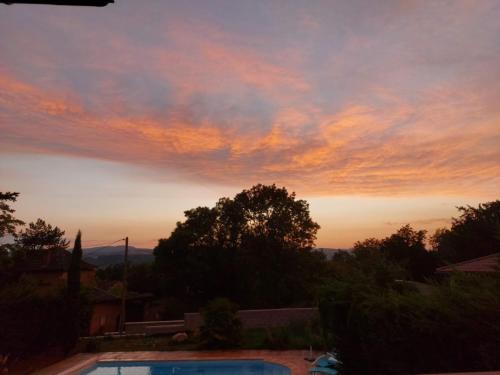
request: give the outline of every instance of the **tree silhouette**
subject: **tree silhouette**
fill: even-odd
[[[14,192],[5,192],[7,193],[0,192],[0,238],[10,235],[14,236],[16,233],[16,227],[20,225],[24,225],[24,222],[14,217],[13,214],[16,211],[10,207],[9,202],[15,202],[20,193]]]
[[[72,298],[78,298],[80,291],[80,265],[82,257],[81,235],[81,231],[78,231],[74,244],[74,248],[71,255],[70,265],[69,266],[67,280],[68,291],[68,295]]]
[[[437,230],[431,240],[432,245],[442,259],[448,262],[457,262],[487,255],[500,251],[500,200],[479,204],[477,208],[469,206],[463,207],[457,207],[461,215],[457,218],[453,218],[451,228],[447,229],[442,228]]]
[[[426,250],[425,245],[426,231],[422,230],[415,231],[409,224],[400,228],[397,232],[383,240],[381,244],[381,251],[386,255],[389,260],[399,264],[406,268],[413,279],[420,280],[433,274],[437,264],[437,259],[434,254]]]
[[[263,185],[259,184],[236,195],[233,199],[221,197],[214,207],[200,207],[185,211],[185,222],[179,222],[169,238],[160,240],[155,250],[155,266],[164,276],[164,282],[170,293],[176,293],[181,297],[202,303],[219,296],[228,297],[242,306],[277,306],[299,303],[310,297],[314,288],[308,288],[321,274],[324,261],[323,255],[310,251],[314,243],[319,225],[310,218],[308,202],[296,199],[296,195],[274,185]]]
[[[70,243],[64,237],[65,232],[56,226],[52,228],[52,225],[48,224],[42,219],[38,219],[35,223],[31,222],[27,228],[19,233],[16,237],[15,242],[19,245],[27,250],[37,250],[60,249],[66,249]]]
[[[372,258],[377,261],[378,256],[382,255],[389,261],[400,266],[407,271],[409,277],[416,280],[421,280],[428,276],[432,275],[437,265],[437,258],[435,252],[431,252],[427,251],[425,245],[426,235],[426,231],[422,230],[414,230],[409,224],[402,227],[394,234],[381,240],[370,238],[363,241],[356,242],[353,249],[356,256],[366,259]]]
[[[66,322],[67,334],[65,335],[64,348],[67,353],[73,348],[77,341],[80,333],[80,283],[80,265],[82,257],[81,232],[78,231],[74,244],[67,276],[67,304],[68,312],[65,317]]]

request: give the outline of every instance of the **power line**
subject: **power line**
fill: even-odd
[[[116,243],[125,240],[123,239],[118,239],[118,240],[111,242],[105,242],[89,244],[90,245],[94,247],[97,247],[110,246]],[[93,241],[91,240],[84,240],[81,242],[86,243],[88,241]]]

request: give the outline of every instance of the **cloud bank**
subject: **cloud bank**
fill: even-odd
[[[0,15],[0,43],[0,147],[2,153],[19,152],[66,155],[115,161],[156,169],[159,179],[173,170],[187,180],[246,186],[259,182],[274,182],[314,195],[360,194],[365,195],[496,194],[500,185],[500,53],[500,5],[494,1],[437,3],[400,2],[326,2],[306,3],[257,2],[250,4],[216,1],[212,3],[119,1],[116,5],[97,10],[26,6],[8,6]]]

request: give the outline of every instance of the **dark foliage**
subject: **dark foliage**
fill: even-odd
[[[307,322],[294,322],[282,327],[273,327],[265,329],[265,337],[261,347],[256,347],[262,349],[285,350],[296,349],[301,349],[305,350],[311,347],[315,350],[320,350],[325,349],[324,337],[318,320]]]
[[[70,243],[64,237],[65,232],[57,227],[53,227],[42,219],[38,219],[35,223],[29,223],[29,227],[17,234],[15,240],[18,245],[27,250],[32,251],[51,249],[66,249]]]
[[[127,286],[128,290],[141,293],[151,293],[160,296],[160,288],[159,284],[160,280],[160,276],[155,271],[152,264],[144,263],[142,264],[129,264],[127,275]],[[114,265],[111,265],[103,269],[98,269],[96,274],[100,287],[104,289],[108,289],[117,282],[121,282],[123,279],[123,264],[118,264]]]
[[[360,255],[368,255],[376,253],[380,253],[389,261],[400,266],[406,270],[406,276],[414,280],[421,280],[432,275],[438,264],[437,254],[426,250],[425,246],[426,232],[421,230],[419,231],[414,230],[410,225],[405,225],[395,233],[385,239],[379,240],[371,238],[361,242],[356,242],[354,246],[354,252]]]
[[[82,256],[81,233],[79,230],[75,239],[74,248],[71,255],[71,260],[67,275],[67,303],[68,313],[65,317],[66,321],[67,332],[65,336],[64,345],[65,352],[68,353],[77,343],[80,333],[80,301],[81,288],[80,281],[80,265]]]
[[[395,282],[393,277],[379,279],[384,268],[393,272],[398,269],[383,258],[379,258],[378,271],[365,272],[367,263],[373,265],[373,259],[357,259],[353,256],[348,263],[343,263],[344,272],[339,274],[323,292],[320,302],[320,311],[327,340],[342,362],[342,374],[401,374],[498,369],[500,365],[498,354],[500,327],[498,323],[498,312],[500,308],[500,279],[459,275],[434,286],[425,295],[410,284]]]
[[[238,307],[227,299],[223,298],[218,298],[209,302],[207,306],[202,310],[203,324],[200,329],[200,342],[202,347],[207,348],[233,348],[240,345],[242,338],[242,326],[241,322],[237,316]]]
[[[16,228],[19,226],[24,225],[24,222],[18,219],[13,215],[15,211],[10,204],[16,201],[20,193],[10,192],[5,192],[7,193],[0,192],[0,285],[9,282],[12,276],[10,272],[13,264],[19,257],[20,254],[19,249],[16,245],[8,243],[9,240],[5,241],[5,237],[9,236],[14,237],[16,234]]]
[[[10,202],[16,202],[19,193],[13,192],[5,192],[7,193],[0,192],[0,238],[1,238],[7,235],[12,235],[12,236],[16,234],[16,227],[24,224],[24,222],[14,217],[13,214],[16,211],[10,207]]]
[[[402,265],[408,272],[410,277],[415,280],[421,280],[433,274],[438,263],[437,258],[435,253],[427,251],[425,247],[426,231],[421,230],[417,231],[413,229],[410,225],[405,225],[399,229],[396,233],[383,240],[380,248],[383,254],[385,254],[390,261]]]
[[[315,289],[325,272],[326,261],[323,254],[311,251],[319,225],[310,219],[308,204],[302,200],[298,200],[283,187],[257,185],[236,195],[233,199],[221,198],[213,208],[199,207],[185,212],[186,220],[179,223],[169,238],[160,240],[155,250],[155,268],[161,276],[160,282],[164,289],[164,294],[188,301],[196,306],[202,306],[208,301],[218,296],[228,297],[243,307],[277,307],[312,303]]]
[[[35,284],[31,283],[29,279],[22,279],[17,282],[0,289],[0,321],[4,323],[0,325],[0,355],[9,356],[9,362],[16,361],[16,359],[38,353],[42,353],[46,350],[54,347],[67,349],[68,343],[68,333],[75,323],[79,325],[79,329],[83,332],[87,330],[90,313],[90,306],[85,291],[80,297],[80,319],[73,317],[71,307],[68,303],[67,290],[55,290],[48,294],[41,294],[37,289]]]
[[[70,265],[68,271],[67,281],[68,285],[68,296],[71,298],[78,298],[80,291],[80,265],[82,257],[81,234],[79,230],[74,243],[74,248],[71,255],[71,260]]]
[[[465,207],[459,207],[460,217],[452,219],[452,224],[451,229],[440,229],[436,231],[431,241],[435,250],[436,250],[443,261],[453,263],[495,253],[500,251],[500,200],[480,204],[477,208],[469,206]]]

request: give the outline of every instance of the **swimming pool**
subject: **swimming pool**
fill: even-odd
[[[181,361],[148,361],[100,362],[88,369],[80,373],[80,375],[182,375],[291,375],[290,369],[284,366],[260,360],[183,360]]]

